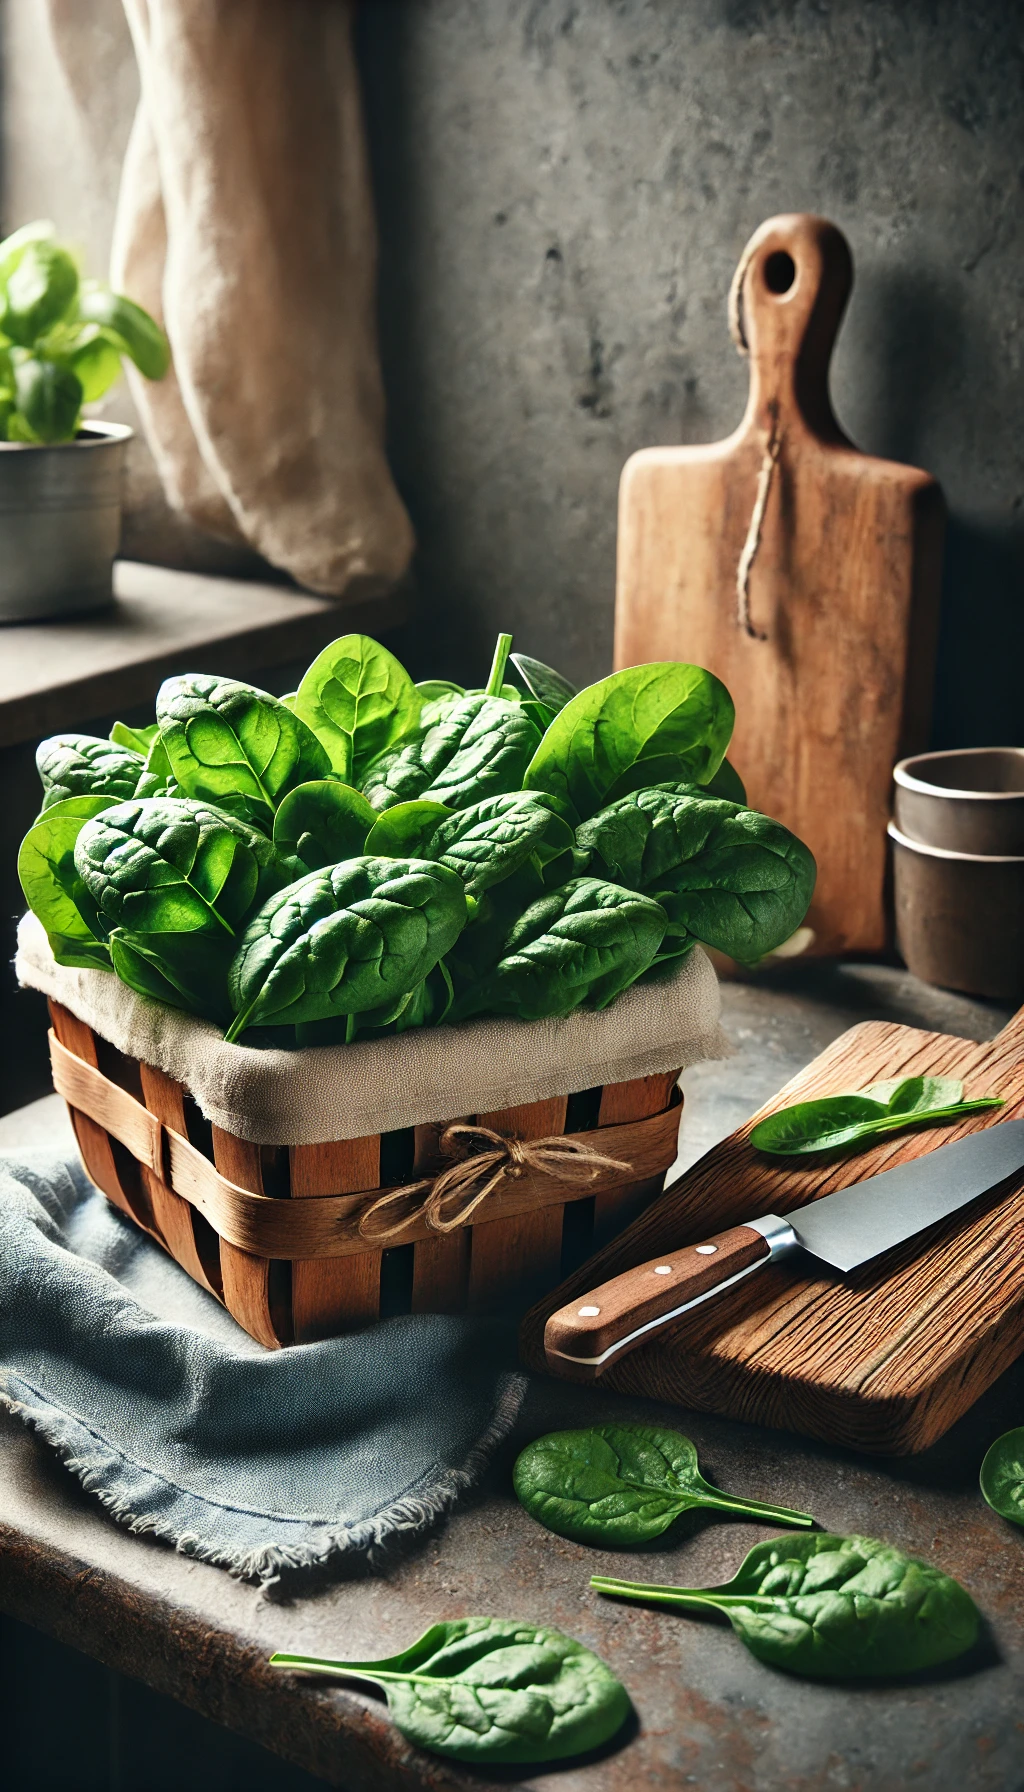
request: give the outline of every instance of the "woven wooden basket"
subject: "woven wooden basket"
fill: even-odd
[[[597,1171],[587,1182],[569,1183],[532,1168],[503,1179],[465,1225],[440,1234],[418,1219],[403,1229],[402,1242],[384,1250],[360,1236],[360,1219],[383,1192],[442,1170],[439,1140],[449,1120],[357,1139],[298,1146],[258,1146],[207,1122],[185,1087],[158,1069],[125,1056],[59,1003],[50,1001],[54,1087],[67,1101],[85,1168],[112,1203],[150,1234],[262,1344],[271,1347],[334,1336],[387,1315],[523,1310],[613,1237],[658,1193],[675,1154],[681,1097],[675,1071],[466,1118],[507,1138],[532,1141],[564,1134],[629,1168]]]

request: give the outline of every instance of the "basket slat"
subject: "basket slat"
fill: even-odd
[[[644,1119],[660,1113],[670,1105],[679,1073],[673,1071],[622,1083],[608,1084],[602,1089],[597,1125],[604,1126]],[[631,1182],[596,1196],[592,1248],[599,1250],[639,1214],[652,1196],[660,1191],[664,1180],[663,1173],[655,1177]]]
[[[507,1219],[479,1224],[473,1228],[467,1306],[470,1312],[487,1312],[497,1303],[529,1304],[533,1288],[556,1285],[560,1274],[564,1207],[556,1204]],[[564,1132],[568,1097],[562,1096],[478,1115],[477,1123],[503,1135],[525,1140],[543,1138]]]
[[[196,1221],[202,1222],[202,1217],[160,1177],[144,1169],[143,1174],[155,1219],[168,1249],[177,1262],[202,1286],[218,1298],[222,1298],[220,1268],[214,1278],[209,1275],[196,1240]],[[141,1084],[146,1108],[164,1125],[185,1137],[187,1131],[184,1090],[181,1084],[156,1067],[140,1063]]]
[[[470,1272],[471,1232],[468,1227],[455,1232],[417,1241],[414,1246],[413,1275],[410,1310],[414,1313],[460,1313],[465,1312]],[[445,1166],[438,1141],[449,1122],[419,1125],[414,1128],[415,1141],[413,1179],[436,1174]]]
[[[295,1260],[292,1266],[292,1307],[295,1341],[305,1342],[334,1336],[355,1326],[372,1322],[379,1316],[381,1251],[364,1251],[348,1257]],[[289,1148],[292,1198],[359,1192],[378,1183],[380,1171],[380,1137],[376,1136]]]
[[[271,1317],[269,1285],[270,1259],[248,1254],[222,1237],[220,1244],[220,1258],[224,1302],[233,1318],[258,1341],[270,1349],[281,1345]],[[215,1126],[212,1130],[215,1167],[238,1186],[257,1194],[265,1194],[261,1148]]]
[[[115,1205],[130,1218],[135,1218],[127,1193],[122,1186],[111,1140],[104,1127],[75,1108],[70,1108],[69,1112],[84,1164],[90,1177]],[[98,1052],[91,1028],[54,1000],[48,999],[52,1027],[60,1043],[86,1063],[98,1068]]]

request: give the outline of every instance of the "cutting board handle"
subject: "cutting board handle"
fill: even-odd
[[[997,1036],[1000,1042],[1010,1045],[1017,1045],[1024,1056],[1024,1005],[1010,1019]]]
[[[801,213],[776,216],[764,222],[749,240],[735,272],[729,303],[730,327],[740,352],[749,354],[751,366],[750,397],[742,429],[773,432],[802,418],[814,433],[825,440],[844,442],[829,400],[828,373],[833,348],[852,285],[853,265],[849,246],[840,229],[823,217]]]

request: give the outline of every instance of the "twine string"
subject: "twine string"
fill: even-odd
[[[413,1223],[423,1220],[435,1232],[448,1233],[464,1225],[506,1178],[517,1179],[532,1171],[572,1185],[593,1181],[602,1170],[627,1172],[633,1167],[562,1134],[535,1140],[510,1139],[486,1127],[453,1122],[440,1137],[439,1146],[442,1156],[453,1160],[434,1177],[425,1177],[381,1195],[364,1210],[359,1223],[360,1237],[376,1243],[389,1243]],[[413,1203],[408,1211],[390,1225],[370,1229],[373,1218],[399,1202]]]

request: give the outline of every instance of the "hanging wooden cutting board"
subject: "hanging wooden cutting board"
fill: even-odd
[[[818,862],[818,888],[808,918],[819,954],[881,949],[886,942],[885,875],[891,772],[896,759],[927,744],[937,629],[944,507],[938,486],[927,473],[862,454],[847,440],[832,413],[828,390],[829,359],[852,283],[852,259],[844,235],[824,218],[797,214],[770,219],[752,237],[737,269],[729,311],[737,345],[751,357],[747,413],[733,436],[712,445],[643,449],[626,463],[620,487],[615,650],[616,668],[664,658],[698,663],[722,678],[735,700],[738,721],[729,757],[744,780],[751,805],[783,821],[810,846]]]
[[[597,1385],[791,1430],[871,1453],[913,1454],[935,1442],[1024,1350],[1024,1172],[919,1237],[842,1277],[807,1259],[768,1267],[670,1325],[604,1372]],[[527,1368],[552,1373],[542,1342],[548,1315],[626,1270],[765,1213],[785,1214],[815,1199],[989,1126],[1024,1116],[1024,1008],[992,1042],[983,1044],[884,1022],[866,1022],[846,1032],[747,1123],[715,1147],[651,1204],[628,1228],[525,1316],[519,1345]],[[800,1100],[866,1087],[872,1081],[922,1074],[948,1075],[963,1080],[966,1095],[1000,1094],[1005,1107],[976,1114],[962,1123],[906,1133],[851,1155],[785,1160],[755,1152],[748,1139],[762,1116]],[[587,1390],[580,1387],[579,1423],[586,1423]]]

